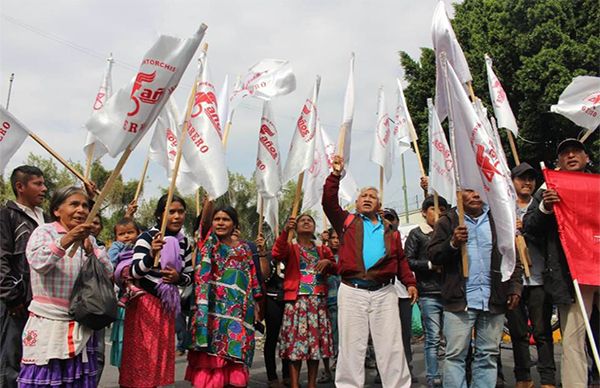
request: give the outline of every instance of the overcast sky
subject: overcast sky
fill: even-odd
[[[397,53],[401,49],[417,58],[420,47],[431,47],[430,26],[436,0],[407,0],[365,1],[352,0],[304,1],[185,1],[179,0],[147,1],[66,1],[0,0],[0,104],[6,105],[10,73],[16,73],[9,108],[12,113],[65,157],[84,164],[83,146],[86,134],[83,125],[90,116],[94,99],[101,82],[108,54],[112,52],[116,62],[112,71],[113,93],[124,85],[136,74],[140,59],[160,33],[189,38],[202,22],[209,25],[204,41],[209,43],[209,56],[213,83],[219,88],[226,74],[234,79],[262,58],[276,58],[290,60],[297,79],[297,91],[272,101],[275,120],[279,133],[282,156],[285,160],[297,117],[318,73],[322,78],[319,100],[320,119],[329,136],[336,139],[341,119],[350,52],[356,52],[355,78],[356,104],[352,137],[352,158],[349,168],[360,186],[378,185],[378,167],[368,160],[376,119],[377,90],[383,84],[390,115],[395,105],[395,77],[402,76]],[[250,177],[254,169],[261,109],[260,101],[247,100],[235,113],[227,151],[228,169]],[[385,187],[385,205],[403,210],[401,167],[398,159],[395,164],[392,179]],[[416,195],[422,201],[422,192],[418,186],[419,172],[414,154],[408,151],[405,155],[410,208],[416,208]],[[125,178],[139,178],[151,136],[145,136],[122,171]],[[29,152],[49,156],[38,144],[29,138],[6,168],[5,175],[24,162]],[[183,112],[196,67],[194,62],[187,69],[175,94],[178,109]],[[167,186],[164,169],[151,163],[146,196],[157,195],[159,186]],[[117,161],[105,155],[101,163],[111,169]]]

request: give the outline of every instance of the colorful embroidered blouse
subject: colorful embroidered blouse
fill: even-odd
[[[252,259],[252,252],[247,243],[243,242],[233,248],[219,242],[217,236],[211,231],[197,254],[194,276],[195,300],[196,310],[193,317],[192,328],[193,348],[227,359],[244,363],[250,368],[254,351],[254,318],[255,300],[262,295],[257,276],[257,270]]]
[[[316,266],[320,259],[316,246],[311,248],[307,248],[300,246],[300,282],[298,292],[299,295],[327,295],[327,285],[325,277],[316,270]]]

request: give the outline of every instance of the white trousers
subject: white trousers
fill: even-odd
[[[377,291],[370,291],[353,288],[342,283],[338,291],[338,310],[339,352],[337,361],[335,382],[337,388],[354,388],[363,387],[365,382],[365,358],[370,332],[373,342],[377,365],[381,377],[383,388],[399,388],[411,386],[411,377],[403,348],[401,324],[399,316],[398,299],[396,291],[393,285],[388,285]]]

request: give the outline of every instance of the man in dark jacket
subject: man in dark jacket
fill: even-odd
[[[32,166],[20,166],[13,171],[10,180],[16,201],[7,201],[6,206],[0,209],[0,387],[17,387],[16,381],[19,371],[22,352],[21,336],[28,316],[27,309],[31,296],[29,268],[25,254],[26,246],[32,231],[39,225],[46,221],[42,210],[39,206],[43,202],[47,188],[46,188],[42,171]]]
[[[441,337],[443,305],[441,295],[441,266],[433,265],[427,253],[427,249],[437,215],[436,215],[433,196],[429,196],[422,202],[422,214],[426,222],[411,230],[405,243],[405,251],[411,270],[415,273],[419,295],[419,304],[423,318],[425,329],[425,342],[424,346],[426,375],[428,387],[438,388],[442,386],[441,376],[439,372],[437,354]],[[443,197],[439,197],[439,212],[445,212],[448,206],[447,202]]]
[[[369,335],[371,334],[377,358],[377,363],[383,387],[408,388],[411,384],[411,378],[403,348],[397,296],[393,283],[396,276],[405,285],[413,302],[417,299],[416,281],[410,270],[403,251],[399,232],[385,226],[385,222],[378,214],[381,205],[376,187],[366,188],[361,191],[356,202],[357,213],[351,214],[340,207],[338,198],[339,186],[343,169],[343,158],[335,156],[333,162],[333,171],[326,181],[322,200],[324,211],[340,238],[340,246],[338,252],[338,271],[342,280],[338,293],[339,352],[336,373],[336,388],[364,387],[364,361]]]
[[[587,372],[586,337],[584,319],[575,300],[573,281],[559,237],[557,222],[553,210],[553,206],[560,201],[559,193],[552,189],[546,189],[544,185],[534,196],[523,221],[524,232],[536,237],[540,242],[545,258],[545,268],[543,272],[543,278],[545,290],[551,296],[553,303],[558,306],[561,326],[563,353],[561,357],[561,378],[563,387],[587,387]],[[563,171],[585,172],[589,159],[585,145],[576,139],[566,139],[557,146],[558,166]],[[591,309],[593,295],[598,292],[598,287],[586,286],[581,285],[581,289],[584,305],[589,315]],[[597,213],[581,214],[581,217],[597,217]],[[592,213],[598,210],[589,209]]]
[[[481,199],[477,192],[463,189],[462,194],[465,216],[465,226],[459,226],[458,215],[456,209],[451,209],[441,216],[435,227],[428,249],[429,257],[433,265],[443,265],[443,279],[441,293],[444,305],[444,334],[447,341],[443,380],[443,387],[466,387],[466,359],[471,340],[471,332],[475,329],[474,356],[472,367],[472,387],[490,388],[496,386],[497,370],[496,358],[498,354],[506,309],[512,309],[518,305],[522,286],[521,280],[522,268],[518,262],[509,280],[502,283],[501,264],[502,258],[498,250],[493,219],[488,207]],[[465,245],[468,253],[468,278],[463,276],[461,253],[461,245]]]

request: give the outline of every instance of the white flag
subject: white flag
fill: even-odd
[[[205,189],[210,199],[216,199],[226,192],[228,188],[228,173],[225,161],[225,154],[219,121],[217,101],[214,86],[210,81],[206,53],[202,53],[201,70],[194,99],[194,104],[191,111],[190,120],[187,131],[189,138],[183,139],[183,156],[189,168],[195,183],[199,185]]]
[[[244,98],[251,96],[266,100],[270,99],[276,96],[288,94],[295,90],[296,86],[295,76],[289,61],[274,59],[264,59],[259,62],[250,68],[248,73],[242,80],[239,86],[235,88],[229,99],[231,111],[235,110]]]
[[[134,147],[149,130],[168,98],[176,88],[180,79],[196,50],[206,30],[204,23],[190,39],[183,39],[162,35],[144,56],[137,74],[127,86],[121,89],[109,99],[102,110],[95,112],[85,125],[106,147],[110,156],[115,157],[129,146]]]
[[[0,124],[1,122],[0,131],[0,176],[3,175],[4,170],[8,162],[20,147],[29,135],[29,130],[10,113],[2,106],[0,106]]]
[[[448,104],[440,55],[444,52],[448,61],[454,68],[462,84],[472,81],[472,77],[465,56],[453,30],[452,26],[446,12],[444,2],[440,0],[435,8],[432,25],[432,37],[436,60],[436,81],[435,104],[440,122],[444,121],[448,114]]]
[[[509,129],[516,137],[518,134],[518,128],[515,117],[513,113],[502,85],[492,69],[492,59],[486,54],[484,56],[486,64],[489,92],[495,116],[499,127]]]
[[[335,145],[330,138],[319,122],[315,142],[315,146],[313,164],[305,173],[303,202],[302,207],[303,210],[321,210],[321,203],[325,181],[332,170],[333,160],[336,153]],[[356,199],[358,192],[358,188],[356,183],[349,170],[346,170],[344,177],[340,182],[339,193],[340,201],[346,203],[350,203]]]
[[[345,164],[348,165],[350,159],[351,145],[351,133],[354,111],[354,70],[355,54],[352,52],[350,60],[350,69],[345,93],[341,131],[345,132],[344,138],[343,153]]]
[[[397,99],[394,122],[395,122],[393,131],[394,137],[398,151],[398,155],[400,155],[411,148],[410,142],[417,139],[416,132],[410,116],[404,95],[401,83],[399,79],[397,79]]]
[[[600,77],[584,76],[578,76],[568,85],[562,93],[559,98],[558,104],[551,106],[551,112],[558,113],[566,117],[577,125],[590,130],[595,130],[600,124]]]
[[[494,140],[495,147],[498,152],[498,158],[501,162],[498,168],[502,171],[503,175],[510,176],[510,169],[508,165],[507,161],[500,139],[497,132],[497,128],[495,128],[488,116],[487,108],[486,108],[478,97],[472,105],[483,126],[486,131],[487,135]]]
[[[227,116],[229,112],[229,77],[230,76],[226,75],[222,86],[218,94],[218,107],[219,121],[221,125],[222,129],[224,129],[228,118]]]
[[[433,104],[432,100],[428,98],[429,123],[428,127],[429,149],[429,194],[433,194],[434,191],[444,198],[450,203],[456,203],[456,188],[454,164],[453,158],[447,140]]]
[[[97,93],[93,107],[93,112],[101,110],[112,94],[112,84],[111,73],[113,61],[113,57],[107,58],[107,68],[104,75],[102,83]],[[88,130],[84,147],[84,152],[86,156],[90,154],[93,143],[94,144],[93,151],[92,160],[98,160],[108,152],[107,148],[90,132]]]
[[[278,139],[278,133],[273,118],[270,101],[264,101],[259,136],[258,148],[255,174],[254,174],[258,192],[264,198],[275,198],[281,189],[282,182],[281,161]]]
[[[515,203],[516,197],[510,177],[502,171],[501,161],[494,139],[490,137],[470,102],[468,97],[451,65],[447,62],[447,83],[449,94],[452,101],[450,108],[451,131],[454,131],[454,144],[459,180],[458,185],[464,189],[471,189],[477,191],[488,205],[493,216],[497,241],[497,246],[502,258],[501,269],[502,281],[508,280],[514,270],[516,258],[515,249],[515,240],[516,222]]]
[[[320,77],[317,75],[311,94],[307,99],[303,107],[297,122],[296,129],[294,132],[285,166],[283,172],[283,184],[294,178],[302,172],[310,168],[313,162],[313,157],[315,145],[315,136],[317,129],[316,125],[317,119],[317,104],[320,82]]]
[[[309,169],[306,170],[303,186],[303,198],[302,209],[305,211],[312,209],[320,210],[324,183],[329,173],[329,163],[323,139],[323,132],[324,132],[319,120],[317,120],[317,129],[315,137],[315,145],[313,155],[313,161]]]
[[[370,160],[382,167],[385,174],[386,181],[389,181],[392,175],[393,143],[389,120],[385,103],[384,90],[382,86],[379,90],[378,99],[377,118],[377,122],[374,135],[375,134],[370,156]]]

